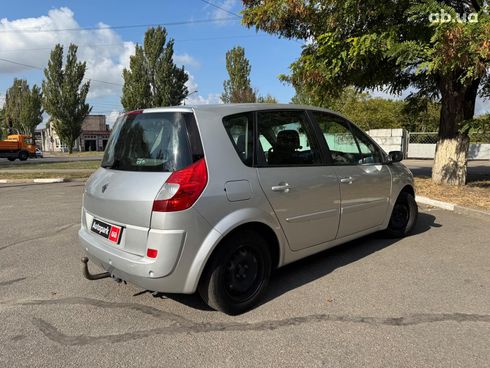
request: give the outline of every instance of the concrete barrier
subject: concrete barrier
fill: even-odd
[[[407,153],[408,132],[403,129],[372,129],[367,132],[375,142],[379,144],[383,149],[387,153],[391,151],[403,151],[405,158]]]
[[[407,158],[420,159],[433,159],[435,155],[436,144],[432,144],[410,143],[408,146]],[[468,156],[468,160],[483,160],[490,159],[490,144],[470,144]]]

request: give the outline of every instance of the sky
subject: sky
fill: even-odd
[[[141,0],[137,2],[125,0],[97,0],[67,1],[29,0],[7,1],[3,0],[0,15],[0,105],[3,104],[5,93],[15,78],[26,79],[30,85],[43,83],[43,69],[47,64],[52,47],[59,42],[67,47],[71,42],[79,45],[78,58],[87,63],[86,78],[92,80],[88,101],[93,106],[92,113],[108,115],[108,122],[113,122],[122,108],[120,101],[122,83],[122,70],[129,65],[129,57],[133,54],[135,43],[141,44],[148,25],[165,25],[169,38],[174,38],[174,61],[185,68],[189,76],[188,87],[191,94],[185,103],[192,104],[219,103],[224,81],[227,77],[225,62],[226,51],[238,45],[243,47],[252,67],[251,76],[252,85],[263,95],[270,94],[286,104],[294,94],[294,89],[278,80],[277,75],[289,73],[289,66],[301,53],[301,42],[284,39],[244,27],[233,13],[240,13],[242,3],[238,0],[208,0],[224,10],[219,9],[199,0]]]
[[[299,57],[302,45],[300,41],[283,39],[244,27],[237,15],[241,9],[241,0],[140,0],[136,2],[127,0],[20,0],[14,1],[0,0],[2,4],[0,14],[0,105],[2,107],[6,91],[15,78],[26,79],[30,85],[42,83],[43,69],[47,64],[50,52],[55,44],[60,43],[67,47],[72,42],[79,46],[78,57],[87,63],[86,78],[92,80],[88,101],[93,107],[92,114],[106,114],[110,125],[122,110],[120,102],[122,83],[122,70],[127,67],[136,43],[142,43],[145,32],[149,25],[165,25],[169,38],[174,38],[174,62],[185,67],[189,76],[188,87],[191,94],[185,102],[189,104],[219,103],[224,81],[228,76],[225,65],[225,52],[235,46],[243,46],[252,66],[251,77],[252,85],[263,95],[272,94],[279,102],[288,103],[294,94],[294,89],[277,78],[279,74],[288,74],[290,64]],[[477,100],[477,114],[490,112],[490,102]],[[380,91],[373,91],[374,96],[397,98]]]

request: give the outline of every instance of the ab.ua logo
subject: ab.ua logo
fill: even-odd
[[[478,13],[467,13],[469,14],[464,13],[461,15],[456,14],[454,16],[447,12],[441,9],[439,13],[431,13],[429,16],[429,21],[434,24],[437,23],[452,23],[456,22],[461,23],[478,23]]]

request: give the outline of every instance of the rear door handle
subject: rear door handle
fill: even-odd
[[[280,184],[276,186],[272,186],[271,190],[275,192],[289,192],[289,190],[293,187],[286,183],[280,183]]]
[[[345,177],[340,179],[340,182],[346,184],[352,184],[353,180],[353,179],[350,175],[349,177]]]

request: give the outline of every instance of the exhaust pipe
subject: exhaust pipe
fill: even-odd
[[[82,266],[82,273],[84,277],[88,280],[97,280],[105,278],[111,277],[111,274],[109,272],[105,272],[97,274],[91,274],[89,270],[88,269],[88,261],[89,261],[88,257],[83,257],[81,258]]]

